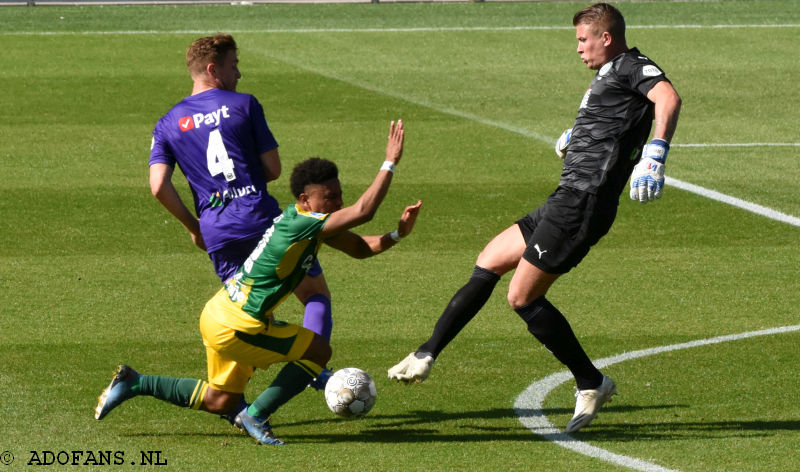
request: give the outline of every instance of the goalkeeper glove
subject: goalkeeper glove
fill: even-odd
[[[661,197],[664,183],[665,163],[669,147],[669,143],[662,139],[653,139],[648,145],[644,146],[641,160],[637,163],[632,172],[630,186],[630,199],[645,203]]]
[[[572,132],[572,128],[568,128],[570,129],[565,130],[557,140],[555,144],[555,153],[559,158],[564,159],[565,155],[571,136]]]

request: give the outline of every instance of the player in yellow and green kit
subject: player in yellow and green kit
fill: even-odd
[[[152,396],[177,405],[226,415],[242,401],[244,390],[255,369],[266,369],[278,362],[287,363],[277,375],[271,385],[237,416],[236,422],[261,444],[279,445],[284,443],[274,436],[268,417],[303,389],[325,366],[331,355],[331,348],[324,337],[300,326],[275,320],[272,313],[292,292],[316,261],[317,253],[323,242],[356,258],[370,257],[389,249],[413,229],[422,202],[405,208],[396,230],[382,235],[360,236],[348,230],[371,220],[388,191],[395,167],[402,155],[404,138],[403,121],[391,122],[385,161],[372,184],[353,205],[343,208],[342,192],[335,163],[314,157],[297,165],[292,173],[291,188],[297,200],[279,215],[240,269],[206,305],[200,319],[200,328],[207,354],[208,380],[141,375],[129,366],[120,366],[110,384],[101,394],[95,413],[96,419],[102,419],[113,409],[127,399],[140,395]]]

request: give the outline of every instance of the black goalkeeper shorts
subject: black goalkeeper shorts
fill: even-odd
[[[560,274],[566,273],[578,264],[588,253],[591,247],[599,241],[609,230],[616,216],[619,197],[602,199],[594,194],[571,188],[559,186],[548,198],[542,206],[517,221],[527,245],[523,257],[532,264],[547,273]]]

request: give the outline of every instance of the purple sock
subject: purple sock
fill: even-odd
[[[312,331],[322,336],[329,341],[331,336],[332,328],[333,324],[330,299],[321,294],[317,294],[310,297],[307,301],[305,308],[303,327]]]

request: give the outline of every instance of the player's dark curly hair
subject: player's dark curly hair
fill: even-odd
[[[297,198],[303,193],[307,185],[321,184],[333,179],[338,178],[338,167],[331,161],[317,157],[313,157],[301,162],[294,167],[290,180],[290,187],[293,195]]]

